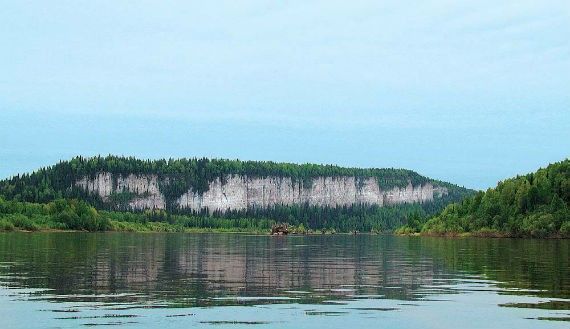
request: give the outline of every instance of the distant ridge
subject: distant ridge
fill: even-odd
[[[164,209],[185,208],[199,212],[203,207],[221,211],[278,205],[309,204],[319,206],[348,206],[354,204],[381,205],[418,202],[422,203],[445,197],[450,200],[458,200],[472,191],[452,184],[424,177],[413,171],[404,169],[377,169],[347,168],[331,165],[279,163],[268,161],[248,161],[200,158],[159,160],[142,160],[131,157],[99,156],[90,158],[78,157],[36,171],[30,174],[22,174],[0,182],[0,194],[9,199],[31,202],[48,202],[58,198],[78,198],[88,201],[101,208],[118,209]]]

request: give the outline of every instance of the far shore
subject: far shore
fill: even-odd
[[[154,227],[148,227],[136,229],[129,227],[125,229],[116,229],[104,231],[73,230],[67,229],[42,228],[34,230],[29,230],[18,228],[11,230],[0,230],[0,234],[19,233],[27,233],[31,234],[38,233],[135,233],[149,234],[158,233],[176,233],[199,234],[236,234],[283,237],[284,236],[325,236],[338,235],[376,235],[406,237],[424,237],[454,239],[469,238],[515,239],[568,239],[569,237],[559,235],[540,237],[518,236],[501,232],[491,232],[487,231],[473,232],[447,232],[443,233],[425,232],[417,233],[371,232],[342,232],[320,231],[294,232],[284,235],[277,235],[273,234],[269,231],[249,230],[216,229],[212,228],[183,228],[172,225],[161,225],[160,228]]]
[[[478,231],[474,232],[425,232],[403,233],[393,233],[397,236],[420,237],[449,238],[497,238],[506,239],[504,238],[513,239],[526,239],[530,238],[535,239],[569,239],[570,237],[566,236],[558,235],[540,236],[532,236],[516,235],[508,233],[495,231]]]

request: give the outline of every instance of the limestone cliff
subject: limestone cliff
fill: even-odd
[[[207,191],[200,193],[189,189],[170,204],[181,209],[196,210],[207,209],[214,211],[240,210],[250,207],[266,207],[274,205],[284,205],[305,204],[320,206],[348,206],[356,204],[385,205],[407,203],[424,203],[448,194],[447,187],[436,186],[431,183],[414,186],[410,183],[404,187],[394,187],[382,189],[374,177],[335,176],[331,177],[316,177],[304,186],[302,181],[295,181],[289,177],[251,177],[240,175],[226,175],[224,179],[218,178],[209,183]],[[169,183],[167,179],[162,179],[155,175],[121,175],[105,172],[75,181],[74,185],[98,196],[105,202],[110,202],[116,194],[128,193],[129,197],[124,207],[138,210],[147,209],[165,209],[167,201],[160,187]]]

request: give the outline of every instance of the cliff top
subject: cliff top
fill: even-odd
[[[243,175],[251,177],[290,177],[295,181],[302,181],[305,185],[316,177],[329,177],[352,176],[359,178],[375,177],[382,188],[403,187],[410,183],[416,186],[428,183],[448,188],[450,194],[465,195],[474,192],[456,185],[428,178],[410,170],[391,168],[350,168],[333,165],[281,163],[270,161],[248,161],[221,159],[195,158],[144,160],[135,157],[110,156],[83,157],[79,156],[67,161],[62,161],[55,165],[41,169],[29,174],[18,175],[0,182],[0,194],[9,199],[15,198],[28,201],[43,202],[59,196],[65,196],[64,192],[78,180],[84,177],[92,177],[102,172],[107,172],[117,175],[155,175],[165,178],[170,178],[168,190],[185,191],[190,188],[200,193],[207,191],[210,183],[217,178],[225,179],[229,175]]]

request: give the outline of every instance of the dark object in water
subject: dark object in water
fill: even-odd
[[[273,235],[287,235],[289,232],[288,225],[286,224],[276,224],[272,226],[271,233]]]

